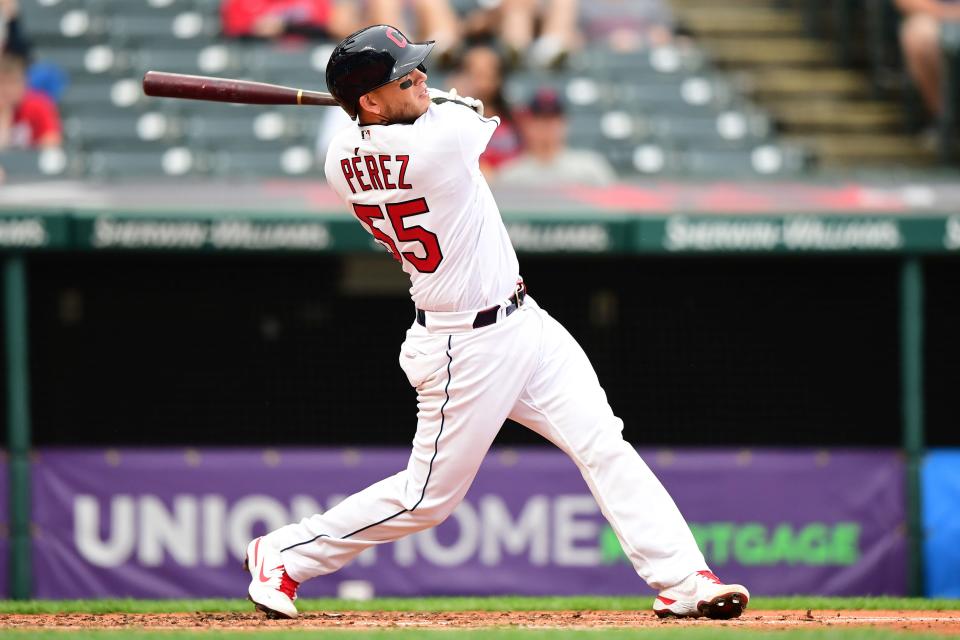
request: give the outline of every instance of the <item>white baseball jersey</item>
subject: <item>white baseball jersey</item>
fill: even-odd
[[[412,124],[366,125],[344,129],[331,140],[325,166],[327,180],[369,232],[398,260],[411,279],[411,297],[418,308],[434,311],[466,311],[484,309],[500,303],[514,292],[519,276],[518,261],[494,199],[477,163],[500,119],[482,117],[466,107],[450,102],[432,106]]]
[[[279,552],[286,575],[298,582],[337,571],[365,550],[432,527],[446,519],[463,499],[499,429],[508,418],[526,426],[561,448],[574,460],[640,577],[657,589],[667,588],[708,567],[691,533],[671,497],[622,434],[623,423],[615,416],[588,358],[570,334],[528,295],[508,313],[504,301],[513,293],[518,277],[517,259],[477,160],[499,121],[481,118],[464,106],[448,103],[433,106],[413,124],[349,128],[333,138],[326,164],[327,178],[368,230],[400,260],[412,279],[412,294],[417,306],[430,312],[410,323],[398,360],[417,394],[417,428],[407,468],[346,498],[331,509],[273,531],[263,539],[268,547]],[[500,304],[495,323],[477,326],[474,312]],[[256,603],[264,578],[255,574],[248,591]]]

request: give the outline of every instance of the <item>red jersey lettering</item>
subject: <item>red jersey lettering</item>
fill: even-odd
[[[409,155],[397,155],[396,158],[400,163],[400,167],[398,179],[398,189],[410,189],[414,188],[410,184],[405,182],[405,176],[409,159]]]
[[[364,160],[371,183],[371,184],[374,189],[383,190],[384,186],[381,182],[379,169],[377,163],[377,159],[373,156],[364,156]]]
[[[356,190],[352,183],[354,176],[351,166],[350,160],[346,158],[341,160],[341,168],[345,179],[347,183],[350,188],[352,193],[356,193]]]
[[[390,171],[387,166],[387,162],[391,161],[391,156],[387,155],[379,155],[378,157],[380,169],[380,173],[382,174],[384,189],[395,189],[396,185],[389,181]]]
[[[360,164],[361,159],[358,155],[351,159],[354,174],[360,186],[363,191],[368,191],[372,189],[372,186],[363,181],[364,174]]]

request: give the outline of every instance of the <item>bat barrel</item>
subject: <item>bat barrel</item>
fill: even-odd
[[[152,71],[148,71],[143,78],[143,91],[148,96],[247,104],[276,105],[336,105],[336,101],[328,94],[271,84],[235,79],[219,78]]]
[[[150,71],[144,76],[143,87],[146,94],[151,96],[252,104],[295,104],[298,90],[293,88],[235,79],[229,79],[166,73]]]

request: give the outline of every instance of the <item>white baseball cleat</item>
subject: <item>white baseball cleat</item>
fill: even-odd
[[[249,571],[252,578],[248,590],[249,599],[255,604],[256,609],[272,619],[287,618],[295,618],[299,615],[294,603],[297,597],[296,592],[299,583],[290,578],[286,572],[279,552],[262,537],[258,537],[249,543],[243,568]]]
[[[741,585],[723,583],[711,571],[703,570],[692,574],[676,585],[660,592],[654,601],[653,609],[658,617],[705,617],[715,619],[729,619],[739,617],[747,606],[750,597],[747,589]]]

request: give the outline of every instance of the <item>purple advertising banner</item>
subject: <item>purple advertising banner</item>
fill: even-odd
[[[407,451],[395,449],[336,449],[66,450],[42,449],[33,469],[34,586],[36,598],[146,597],[157,598],[244,596],[247,580],[240,565],[247,542],[256,535],[328,508],[349,494],[406,467]],[[673,495],[715,572],[728,581],[744,582],[754,594],[905,594],[906,585],[905,521],[902,462],[894,451],[650,450],[640,452]],[[488,456],[463,504],[439,527],[366,552],[340,572],[303,584],[302,596],[408,596],[432,594],[651,594],[629,565],[575,466],[561,452],[542,448],[493,450]]]

